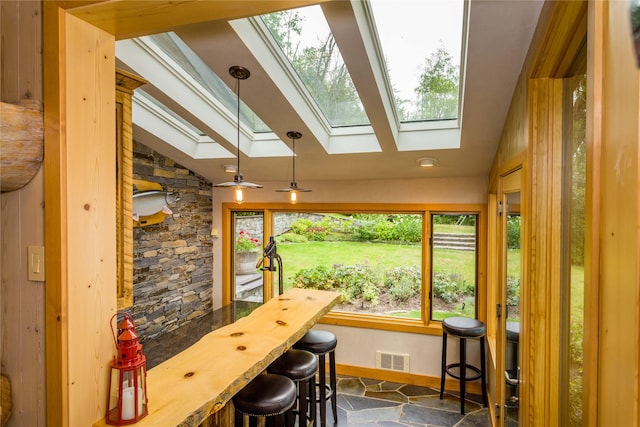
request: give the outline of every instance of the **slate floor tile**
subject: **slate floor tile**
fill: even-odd
[[[443,401],[439,399],[439,390],[433,388],[371,379],[339,376],[337,386],[338,424],[334,424],[330,403],[327,404],[328,427],[482,427],[490,426],[489,411],[481,405],[479,396],[471,396],[465,402],[465,415],[459,414],[460,402],[457,396],[445,393]]]

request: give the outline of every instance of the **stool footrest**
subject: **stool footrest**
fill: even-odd
[[[481,379],[481,373],[479,368],[475,366],[466,364],[465,367],[477,373],[475,375],[469,376],[465,376],[465,381],[472,381],[476,380]],[[445,370],[446,374],[456,379],[460,380],[461,376],[452,372],[451,369],[456,368],[460,369],[460,363],[454,363],[446,365]]]

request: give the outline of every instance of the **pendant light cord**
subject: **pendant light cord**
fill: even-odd
[[[240,166],[240,79],[236,77],[237,85],[237,174],[240,180],[241,179]]]
[[[293,152],[293,171],[292,178],[293,178],[292,182],[294,183],[296,182],[295,177],[295,143],[296,139],[294,137],[292,142]]]

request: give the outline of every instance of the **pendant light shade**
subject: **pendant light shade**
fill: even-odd
[[[260,185],[244,181],[243,177],[240,170],[240,104],[241,100],[240,95],[240,80],[244,80],[249,78],[250,74],[249,70],[241,66],[232,66],[229,70],[230,75],[237,80],[237,167],[233,181],[225,182],[219,184],[215,184],[214,187],[230,187],[234,189],[234,201],[241,204],[244,200],[244,189],[261,188],[263,187]]]
[[[292,179],[289,187],[281,189],[275,190],[278,192],[290,192],[290,202],[295,204],[298,200],[298,192],[311,192],[312,190],[298,187],[295,177],[295,146],[296,140],[301,138],[302,134],[296,131],[287,131],[287,136],[292,139],[292,162],[293,166]]]

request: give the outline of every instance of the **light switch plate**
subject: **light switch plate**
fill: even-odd
[[[28,246],[28,280],[33,281],[45,281],[45,255],[43,246]]]

